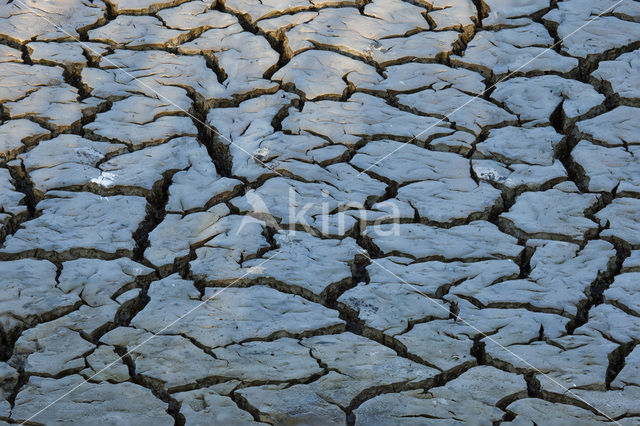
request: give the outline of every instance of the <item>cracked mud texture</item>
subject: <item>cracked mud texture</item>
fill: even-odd
[[[640,2],[633,0],[0,0],[0,424],[288,425],[552,424],[640,424]]]

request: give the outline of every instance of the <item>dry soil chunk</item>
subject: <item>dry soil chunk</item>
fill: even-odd
[[[163,280],[152,283],[149,290],[150,301],[141,312],[137,314],[131,322],[133,326],[153,332],[164,332],[163,329],[185,313],[193,309],[190,321],[179,322],[165,331],[172,334],[180,333],[196,340],[208,347],[213,348],[243,341],[252,338],[265,338],[275,335],[295,335],[309,333],[318,330],[340,330],[343,326],[343,321],[338,318],[338,312],[308,301],[298,296],[282,293],[264,286],[255,286],[247,288],[228,288],[223,291],[219,288],[207,288],[201,301],[200,294],[191,282],[182,280],[175,274]],[[166,306],[170,302],[171,310]]]
[[[405,425],[416,424],[414,418],[426,418],[447,420],[451,423],[463,421],[490,424],[501,420],[504,412],[495,406],[506,398],[521,394],[526,395],[526,384],[522,376],[504,372],[488,366],[480,366],[470,370],[441,387],[432,388],[427,392],[420,390],[381,395],[367,401],[354,411],[358,424],[400,424]]]
[[[577,315],[579,306],[589,295],[591,286],[599,277],[612,269],[615,262],[616,253],[612,244],[601,240],[588,241],[586,246],[581,250],[577,244],[557,241],[549,241],[537,248],[530,261],[531,269],[527,279],[504,280],[500,282],[483,282],[478,280],[462,283],[449,291],[450,293],[475,300],[485,306],[501,307],[513,305],[520,306],[532,306],[544,311],[560,314]]]
[[[291,13],[313,7],[314,4],[325,3],[323,0],[237,0],[229,0],[224,4],[232,11],[241,14],[248,18],[252,21],[256,21],[272,17]],[[354,3],[348,0],[346,1],[341,1],[338,3]]]
[[[389,66],[384,70],[385,80],[377,82],[365,82],[358,84],[358,88],[369,91],[379,91],[402,92],[430,88],[440,90],[449,87],[468,93],[480,94],[485,90],[484,79],[480,74],[463,68],[451,68],[441,64],[417,63],[404,64]]]
[[[438,32],[425,31],[406,37],[400,37],[386,38],[382,39],[378,42],[374,42],[367,52],[373,60],[382,66],[394,65],[400,62],[406,62],[418,60],[427,61],[437,61],[448,57],[453,50],[459,39],[460,33],[453,31],[446,31]]]
[[[39,65],[35,65],[31,66],[19,63],[8,62],[6,63],[0,63],[0,102],[17,101],[42,87],[51,86],[57,87],[64,85],[63,73],[63,69],[59,67],[50,67]]]
[[[502,359],[517,368],[534,368],[541,373],[538,377],[543,389],[556,393],[561,393],[573,388],[599,389],[604,391],[606,373],[609,363],[609,354],[616,349],[618,345],[594,332],[584,335],[582,330],[578,329],[575,334],[553,339],[553,345],[542,341],[509,346],[510,352],[504,351],[500,354]]]
[[[580,333],[590,335],[601,335],[613,342],[629,342],[636,341],[640,335],[640,317],[632,315],[613,305],[608,303],[604,303],[593,307],[589,312],[588,322],[576,330]],[[624,323],[625,327],[619,325]]]
[[[82,79],[87,88],[93,95],[98,97],[118,99],[131,94],[141,94],[167,102],[172,101],[176,104],[176,88],[180,87],[191,90],[204,99],[223,97],[226,89],[218,82],[216,74],[207,67],[205,58],[198,56],[178,55],[160,50],[145,50],[141,51],[120,49],[105,57],[102,62],[104,69],[86,68],[82,70]],[[185,98],[182,94],[180,102]]]
[[[150,340],[151,333],[129,328],[117,328],[101,338],[103,342],[125,349],[130,352],[136,366],[136,374],[151,380],[159,382],[170,392],[187,388],[202,380],[214,378],[220,380],[236,379],[248,383],[264,381],[278,381],[301,380],[322,372],[316,360],[309,355],[309,350],[293,339],[286,338],[268,342],[252,342],[215,349],[212,353],[207,353],[182,336],[159,335]]]
[[[164,142],[174,137],[183,136],[197,136],[197,130],[191,118],[184,116],[189,106],[190,102],[184,90],[176,88],[171,88],[162,91],[164,98],[150,98],[146,96],[132,96],[114,103],[110,110],[97,114],[94,121],[84,126],[84,130],[92,137],[102,139],[107,139],[124,143],[136,148],[146,145],[153,145]]]
[[[463,56],[451,56],[452,64],[463,65],[480,71],[491,76],[497,76],[514,73],[522,74],[551,72],[566,73],[578,66],[578,59],[564,56],[547,47],[552,45],[554,41],[541,24],[530,22],[528,25],[496,31],[479,31],[468,44]]]
[[[272,424],[285,424],[289,422],[299,422],[299,424],[340,424],[344,422],[345,413],[337,406],[325,400],[314,391],[311,386],[301,384],[288,387],[281,385],[266,385],[258,387],[252,387],[241,389],[237,393],[259,412],[258,420]]]
[[[269,221],[274,221],[291,229],[300,229],[314,234],[318,232],[330,234],[331,228],[327,217],[336,210],[361,210],[368,202],[377,201],[385,192],[385,184],[364,174],[359,174],[356,169],[345,163],[340,163],[323,168],[319,166],[312,166],[306,163],[298,163],[293,175],[300,176],[301,180],[278,177],[270,179],[257,189],[248,191],[245,195],[232,200],[232,204],[242,212],[246,212]]]
[[[526,344],[539,338],[541,326],[545,337],[554,338],[565,335],[568,319],[553,314],[533,312],[526,309],[486,308],[481,309],[462,299],[455,299],[459,311],[454,319],[428,321],[415,324],[411,330],[401,335],[396,336],[396,340],[411,354],[445,371],[450,371],[474,364],[476,360],[471,355],[470,349],[474,344],[474,339],[479,340],[485,347],[487,357],[498,362],[505,358],[511,345]]]
[[[216,235],[228,230],[225,222],[219,223],[220,218],[229,214],[229,209],[223,204],[219,204],[203,212],[198,212],[183,216],[179,214],[168,214],[158,226],[149,233],[149,246],[145,251],[145,259],[156,267],[162,267],[171,266],[177,258],[188,256],[191,247],[198,246]],[[176,232],[182,238],[175,238]]]
[[[574,393],[588,404],[597,408],[603,413],[612,418],[618,418],[627,414],[636,412],[637,400],[640,396],[640,387],[636,386],[628,386],[621,390],[600,391],[588,390],[573,390]],[[627,419],[622,418],[618,421],[626,426],[638,421],[637,417],[631,417]]]
[[[84,303],[79,309],[48,324],[64,327],[80,332],[84,335],[94,339],[116,324],[119,318],[128,318],[140,300],[140,287],[143,283],[148,281],[153,270],[134,262],[126,257],[113,260],[87,259],[78,259],[63,263],[58,286],[65,293],[78,295]]]
[[[557,26],[557,36],[563,41],[560,45],[563,51],[572,56],[583,58],[593,55],[602,54],[609,50],[624,47],[640,39],[640,23],[621,19],[610,15],[615,14],[618,9],[622,10],[635,3],[628,0],[621,2],[614,0],[595,0],[587,8],[581,0],[570,0],[560,3],[542,18],[550,22],[552,26]],[[568,36],[579,31],[582,33],[578,38]]]
[[[490,95],[494,99],[503,103],[524,122],[526,126],[531,126],[549,123],[550,118],[556,107],[562,103],[562,111],[566,119],[571,122],[586,114],[595,110],[605,100],[605,96],[595,91],[593,87],[587,84],[553,75],[545,75],[537,77],[516,77],[497,84],[495,91]]]
[[[583,139],[571,152],[571,157],[578,167],[583,180],[583,185],[591,192],[611,192],[615,190],[618,195],[640,194],[640,147],[632,146],[627,149],[620,147],[609,148],[593,144]]]
[[[421,92],[398,95],[398,102],[419,112],[443,118],[456,125],[456,128],[464,129],[477,135],[486,127],[495,127],[501,124],[513,124],[517,123],[517,117],[492,103],[478,97],[472,96],[451,88],[439,90],[429,89]]]
[[[354,166],[382,179],[391,181],[401,185],[414,182],[425,181],[455,182],[460,181],[465,182],[470,179],[469,161],[462,156],[450,153],[428,150],[410,143],[405,143],[389,140],[376,140],[368,143],[358,150],[356,154],[350,161]]]
[[[26,147],[34,144],[46,137],[51,133],[37,124],[29,120],[23,119],[17,119],[8,121],[0,126],[0,165],[15,158],[17,154],[25,150]]]
[[[594,209],[601,199],[598,195],[592,194],[567,193],[556,189],[551,189],[543,192],[527,192],[518,196],[515,203],[508,212],[500,215],[499,221],[502,228],[516,234],[521,238],[535,238],[563,240],[579,242],[595,234],[598,229],[598,225],[584,215]]]
[[[133,234],[145,217],[146,202],[144,198],[119,195],[104,197],[89,193],[78,193],[58,191],[51,191],[46,199],[40,202],[36,207],[41,216],[25,223],[12,237],[8,237],[1,251],[6,254],[33,253],[39,251],[49,252],[56,257],[64,257],[73,253],[99,253],[114,257],[118,254],[130,256],[135,246]]]
[[[563,137],[551,127],[543,127],[525,128],[508,126],[504,128],[492,129],[486,139],[477,145],[474,157],[490,159],[496,159],[507,164],[519,163],[548,166],[552,165],[555,160],[555,154]]]
[[[426,181],[414,183],[403,187],[398,190],[397,199],[412,204],[419,216],[421,221],[431,224],[463,224],[473,220],[487,220],[491,213],[502,206],[501,192],[486,182],[481,182],[477,185],[470,177],[465,180],[461,179],[446,181]]]
[[[360,14],[357,8],[344,7],[340,8],[327,8],[320,11],[317,17],[305,24],[296,26],[284,33],[286,38],[285,52],[290,55],[294,55],[304,50],[312,48],[316,45],[325,45],[359,56],[370,57],[375,48],[381,39],[396,36],[402,36],[410,32],[422,29],[428,29],[429,25],[426,20],[417,22],[413,18],[408,22],[386,20]]]
[[[82,297],[83,301],[90,306],[98,306],[109,302],[124,291],[134,287],[137,278],[150,275],[154,270],[126,258],[114,259],[116,260],[78,259],[62,263],[62,270],[60,274],[58,287],[66,293],[75,293]]]
[[[393,225],[381,225],[377,227],[368,226],[365,235],[386,255],[395,254],[421,259],[482,260],[507,258],[514,259],[519,255],[523,248],[517,245],[517,239],[509,235],[501,233],[495,225],[484,221],[476,221],[466,225],[456,226],[446,229],[419,224],[400,224],[398,235],[391,232]]]
[[[315,50],[309,50],[295,56],[282,68],[277,71],[271,78],[282,83],[293,83],[298,90],[302,91],[309,100],[324,96],[338,97],[342,96],[349,82],[357,87],[365,83],[376,83],[381,78],[372,66],[334,52]]]
[[[627,106],[620,106],[611,111],[590,119],[578,122],[576,125],[580,137],[585,137],[594,142],[605,146],[609,146],[613,147],[620,146],[640,145],[640,126],[637,119],[640,115],[640,108],[636,108]]]
[[[435,28],[439,30],[450,29],[454,29],[466,33],[471,32],[474,26],[478,21],[477,10],[472,0],[425,0],[421,2],[426,4],[432,9],[428,14],[431,21],[435,24]]]
[[[107,53],[107,45],[102,43],[82,42],[71,42],[67,43],[51,42],[32,42],[27,45],[28,54],[30,58],[34,63],[48,65],[59,65],[71,71],[76,72],[80,71],[87,63],[87,58],[85,55],[89,56],[94,60],[99,61],[102,56]]]
[[[633,312],[636,315],[640,316],[640,303],[635,296],[640,290],[640,272],[628,272],[616,276],[613,282],[604,293],[605,300],[610,302],[616,305],[620,305],[626,308],[625,310]]]
[[[191,165],[188,170],[178,172],[173,175],[171,184],[168,189],[169,197],[165,208],[167,212],[183,213],[200,208],[208,208],[224,199],[231,197],[240,189],[241,181],[235,179],[219,176],[215,166],[205,149],[199,157],[190,159]]]
[[[65,83],[62,68],[37,65],[30,65],[9,62],[0,64],[0,103],[3,103],[5,114],[12,118],[33,117],[34,120],[44,123],[53,130],[60,132],[78,124],[85,114],[95,111],[97,100],[90,98],[78,101],[79,95],[77,89]]]
[[[270,247],[265,237],[266,233],[266,223],[250,216],[230,215],[221,219],[215,226],[220,232],[201,247],[195,250],[196,258],[190,262],[190,269],[193,275],[199,279],[209,279],[230,284],[236,282],[240,282],[243,274],[241,271],[243,262],[253,258]],[[260,269],[244,271],[244,273],[259,272]]]
[[[67,84],[62,84],[58,86],[45,86],[32,93],[27,97],[14,102],[8,102],[4,104],[5,111],[13,119],[17,118],[32,117],[37,121],[45,126],[59,133],[73,127],[79,126],[82,118],[95,111],[95,105],[100,102],[94,98],[89,98],[78,102],[79,95],[77,89]]]
[[[131,14],[135,15],[140,14],[152,14],[160,9],[173,6],[182,2],[182,0],[106,0],[106,2],[112,6],[114,11],[118,14]],[[198,1],[193,3],[198,3],[209,4],[213,2],[210,0],[203,0],[202,2]]]
[[[11,217],[14,218],[19,218],[23,216],[27,213],[27,208],[23,201],[25,194],[17,191],[14,185],[10,174],[8,170],[0,167],[0,217],[0,221],[7,220]]]
[[[106,7],[102,1],[94,2],[83,0],[64,0],[53,2],[43,3],[37,0],[27,0],[19,2],[6,2],[0,6],[0,34],[12,41],[22,44],[34,39],[40,41],[67,40],[79,37],[79,31],[85,30],[94,25],[105,21]]]
[[[625,359],[625,365],[611,385],[614,388],[623,388],[629,385],[640,386],[640,347],[636,346],[630,354]]]
[[[492,160],[473,159],[472,164],[473,170],[478,179],[488,182],[502,190],[505,195],[510,196],[514,196],[526,191],[539,191],[547,189],[567,180],[567,173],[561,161],[555,159],[551,165],[533,165],[516,163],[508,165]],[[544,162],[544,155],[539,160]],[[532,158],[531,161],[537,161]],[[571,185],[575,185],[571,181]]]
[[[25,358],[24,364],[25,374],[55,377],[63,373],[78,372],[86,366],[83,356],[91,352],[96,347],[92,343],[82,338],[80,334],[65,327],[49,326],[49,322],[23,332],[14,347],[13,358]]]
[[[632,250],[629,256],[625,260],[621,272],[640,272],[640,250]]]
[[[281,231],[275,235],[276,247],[259,258],[246,261],[238,269],[233,281],[229,275],[229,271],[220,271],[216,268],[211,268],[205,275],[205,280],[222,284],[235,281],[249,282],[253,280],[280,283],[294,292],[301,294],[308,298],[323,301],[339,286],[348,285],[351,281],[351,269],[361,250],[354,240],[348,237],[341,240],[321,239],[300,231],[292,232]],[[301,270],[300,265],[306,265]],[[270,259],[266,263],[263,259]]]
[[[113,384],[109,383],[84,383],[84,378],[78,375],[72,375],[57,379],[42,378],[32,376],[17,396],[15,406],[12,411],[12,420],[23,421],[28,419],[50,404],[49,408],[35,417],[33,421],[44,420],[51,425],[67,425],[71,423],[84,424],[88,422],[105,425],[117,425],[123,422],[144,425],[173,425],[174,419],[166,412],[167,404],[156,398],[149,389],[130,383]]]
[[[630,245],[634,248],[639,248],[640,244],[640,217],[638,214],[640,207],[640,199],[634,198],[615,198],[612,203],[597,213],[596,217],[602,226],[609,227],[601,232],[600,236],[605,238],[610,237],[616,238]]]
[[[56,266],[47,260],[23,259],[14,261],[0,262],[0,271],[4,279],[4,287],[0,301],[0,319],[2,326],[3,334],[11,336],[26,325],[32,326],[38,322],[49,320],[72,310],[80,300],[76,294],[66,294],[56,287]]]
[[[188,168],[191,164],[192,159],[196,160],[203,157],[208,157],[206,150],[195,138],[187,137],[173,139],[166,143],[145,148],[140,150],[114,157],[100,165],[101,174],[90,181],[106,188],[115,187],[129,188],[132,193],[139,193],[143,195],[149,195],[155,187],[167,174]]]
[[[351,333],[341,333],[343,334],[310,337],[302,340],[302,344],[310,349],[313,356],[333,371],[310,384],[311,388],[321,397],[344,408],[348,407],[356,397],[368,388],[380,386],[387,386],[403,383],[420,383],[428,380],[437,374],[437,370],[421,365],[398,356],[395,351],[373,341]]]
[[[171,396],[180,403],[180,414],[185,417],[186,424],[200,426],[206,426],[213,422],[223,424],[232,424],[236,422],[248,425],[258,425],[259,423],[254,422],[252,416],[247,411],[241,410],[231,398],[216,392],[216,386],[212,387],[177,393]]]
[[[187,30],[200,29],[204,30],[212,28],[223,28],[237,23],[237,19],[233,15],[220,12],[216,10],[211,10],[211,5],[212,1],[208,0],[206,1],[190,1],[182,4],[174,8],[165,9],[157,13],[167,27],[182,30]]]
[[[517,276],[520,272],[518,267],[512,260],[495,260],[471,263],[431,261],[406,265],[401,259],[384,258],[373,260],[367,269],[370,278],[368,283],[361,283],[341,295],[338,302],[358,316],[370,330],[374,334],[378,331],[387,335],[393,336],[403,332],[412,324],[427,319],[449,319],[450,307],[437,297],[447,292],[452,285],[467,281],[483,283],[489,285],[499,280]],[[428,361],[438,365],[432,359]]]
[[[534,398],[526,398],[514,402],[507,406],[506,410],[515,413],[516,417],[513,421],[502,423],[506,425],[545,424],[562,424],[567,422],[573,424],[579,424],[587,426],[600,425],[606,423],[607,419],[588,410],[573,405],[549,402],[542,399]]]
[[[80,372],[83,376],[94,381],[114,383],[121,383],[131,380],[127,365],[121,360],[119,356],[112,347],[105,345],[100,345],[91,354],[86,357],[88,368]]]
[[[530,15],[549,7],[549,0],[484,0],[483,2],[487,7],[487,16],[482,19],[483,27],[507,26],[518,25],[521,17]]]
[[[20,50],[4,45],[0,45],[0,62],[15,62],[19,63],[23,62],[22,57],[22,53]]]
[[[33,185],[36,196],[43,197],[48,190],[76,186],[82,186],[100,177],[100,170],[94,166],[106,157],[122,152],[127,148],[123,145],[104,142],[97,142],[88,140],[76,135],[63,134],[53,139],[41,142],[38,146],[24,154],[19,155]]]
[[[291,144],[286,143],[291,137],[275,131],[272,124],[276,116],[284,112],[292,103],[297,101],[298,96],[284,91],[279,91],[271,95],[264,95],[241,102],[238,107],[218,108],[211,109],[207,116],[207,123],[217,131],[219,142],[225,145],[231,160],[231,175],[244,177],[248,180],[255,181],[275,174],[271,167],[271,147],[277,147],[276,157],[279,153],[288,154],[290,146],[294,146],[306,153],[309,142],[318,146],[324,145],[326,141],[301,141],[306,138],[295,138]]]
[[[258,90],[264,91],[268,90],[274,92],[277,88],[277,84],[262,78],[265,73],[274,69],[279,59],[278,53],[272,49],[267,40],[262,36],[245,31],[239,23],[227,27],[210,29],[194,40],[181,45],[178,49],[179,52],[187,54],[211,54],[215,56],[217,63],[226,76],[222,84],[227,88],[227,96],[239,93],[245,93]]]
[[[626,53],[611,61],[604,61],[600,62],[598,69],[591,74],[592,80],[603,82],[606,81],[610,86],[612,93],[619,97],[622,104],[640,106],[640,84],[636,77],[640,71],[640,49]]]
[[[395,108],[389,105],[382,99],[362,93],[354,93],[347,102],[324,101],[312,102],[306,102],[302,110],[290,109],[290,115],[286,117],[282,124],[283,129],[295,133],[308,132],[325,136],[335,143],[354,144],[363,138],[374,136],[392,135],[402,138],[415,138],[421,142],[435,135],[446,135],[454,132],[447,125],[437,118],[415,115]]]

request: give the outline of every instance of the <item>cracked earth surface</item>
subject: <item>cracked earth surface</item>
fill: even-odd
[[[640,424],[640,2],[631,0],[141,0],[0,0],[0,425],[28,421],[35,424],[372,424]],[[291,196],[300,210],[291,217]]]

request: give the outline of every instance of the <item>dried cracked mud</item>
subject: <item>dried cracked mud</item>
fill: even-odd
[[[295,425],[502,424],[640,424],[640,2],[631,0],[0,0],[0,424],[132,424],[145,425],[254,424]]]

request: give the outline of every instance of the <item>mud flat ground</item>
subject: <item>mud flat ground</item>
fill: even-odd
[[[631,0],[92,0],[0,0],[0,423],[190,425],[226,424],[367,425],[477,424],[496,425],[640,424],[640,2]]]

